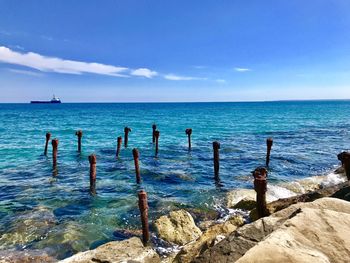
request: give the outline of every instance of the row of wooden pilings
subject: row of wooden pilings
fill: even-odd
[[[256,168],[252,173],[254,178],[254,188],[256,192],[257,213],[260,218],[268,215],[266,204],[267,181],[268,169],[270,161],[271,150],[273,145],[273,139],[269,137],[266,141],[267,146],[266,161],[265,166]],[[143,242],[144,244],[148,243],[150,236],[148,222],[148,210],[147,193],[143,190],[138,192],[139,205],[143,234]],[[96,155],[93,154],[88,157],[90,165],[90,192],[92,195],[96,195]],[[213,149],[214,179],[219,179],[220,158],[219,156],[220,142],[214,141],[212,145]],[[338,154],[338,158],[342,163],[348,180],[350,180],[350,152],[343,152]],[[132,151],[135,167],[136,181],[139,185],[141,183],[141,179],[139,163],[139,152],[135,147]],[[155,145],[155,156],[158,157],[159,147],[159,139],[160,133],[154,123],[152,126],[152,141]],[[50,142],[52,143],[53,165],[53,169],[56,170],[57,166],[58,139],[54,139]],[[131,131],[130,127],[124,127],[124,147],[128,147],[128,136]],[[192,129],[189,128],[184,131],[188,138],[188,149],[191,150],[191,141]],[[78,138],[78,152],[81,152],[81,142],[83,134],[81,130],[80,130],[75,133]],[[116,157],[119,158],[122,142],[122,137],[117,137],[117,144]],[[48,145],[51,137],[51,133],[47,133],[44,154],[47,155]]]

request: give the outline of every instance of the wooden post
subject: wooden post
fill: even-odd
[[[135,147],[132,151],[134,159],[135,169],[136,177],[136,181],[139,185],[141,182],[140,172],[139,163],[139,153],[137,149]]]
[[[117,139],[117,146],[116,157],[119,158],[120,151],[122,143],[122,138],[120,135]]]
[[[188,137],[188,146],[190,152],[191,149],[191,139],[192,129],[190,128],[188,129],[186,129],[185,132]]]
[[[344,165],[344,156],[346,153],[347,152],[342,152],[337,155],[339,161],[341,161],[343,167]]]
[[[154,145],[155,141],[155,132],[157,128],[156,124],[153,124],[152,127],[152,142]]]
[[[78,138],[78,152],[81,153],[81,141],[83,134],[81,130],[78,130],[75,134]]]
[[[93,154],[88,157],[90,165],[90,192],[92,195],[96,195],[96,155]]]
[[[258,213],[258,217],[261,218],[269,215],[266,205],[266,201],[267,181],[267,172],[266,168],[262,167],[256,168],[253,173],[254,179],[254,188],[256,192],[256,201],[257,205],[256,208]]]
[[[155,155],[156,158],[158,156],[159,148],[159,142],[158,144],[159,140],[160,133],[157,129],[154,133],[156,142]]]
[[[49,141],[51,137],[51,135],[48,131],[46,134],[46,140],[44,153],[45,157],[47,155],[48,145]]]
[[[57,166],[57,160],[58,144],[59,143],[58,139],[53,139],[52,142],[53,152],[52,150],[53,158],[53,169],[56,170]]]
[[[138,193],[139,203],[139,208],[141,216],[142,230],[142,237],[143,243],[145,246],[148,242],[150,237],[149,233],[148,214],[148,210],[147,193],[143,190],[142,190]]]
[[[273,140],[272,138],[268,138],[266,142],[267,144],[267,148],[266,163],[266,167],[268,167],[269,166],[270,158],[271,149],[273,144]]]
[[[213,149],[214,165],[214,173],[215,179],[218,179],[219,177],[219,155],[220,143],[216,141],[214,141],[213,144]]]
[[[343,162],[343,166],[348,180],[350,181],[350,153],[348,152],[344,152],[342,157]]]
[[[125,127],[124,130],[124,143],[125,149],[128,145],[128,135],[130,131],[131,133],[131,128],[127,127]]]

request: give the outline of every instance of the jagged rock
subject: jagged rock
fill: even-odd
[[[338,212],[326,209],[319,209],[303,208],[294,217],[287,221],[277,230],[270,234],[267,238],[251,249],[241,258],[236,263],[265,262],[291,262],[296,263],[300,262],[307,263],[322,262],[326,263],[331,262],[349,262],[350,256],[350,228],[349,224],[350,218],[350,214]],[[270,250],[270,254],[265,252]],[[310,222],[309,224],[304,222]]]
[[[350,246],[348,236],[350,233],[350,228],[349,223],[345,228],[346,220],[350,220],[350,203],[334,198],[323,198],[313,202],[295,204],[268,217],[263,218],[239,228],[223,240],[197,257],[193,262],[235,262],[239,260],[238,262],[306,262],[304,261],[292,261],[285,258],[281,254],[293,253],[293,249],[297,250],[296,255],[309,252],[316,257],[313,262],[324,262],[322,257],[320,255],[325,248],[319,249],[318,252],[314,250],[318,243],[319,238],[325,247],[327,246],[327,237],[332,236],[329,241],[333,247],[326,253],[330,260],[325,262],[345,262],[350,256]],[[301,229],[296,229],[297,236],[292,236],[293,232],[287,232],[283,240],[280,232],[297,226]],[[306,233],[306,245],[314,244],[311,250],[307,247],[304,251],[299,243],[303,241],[303,233]],[[245,255],[255,250],[257,251],[254,259],[251,255],[244,261]],[[274,237],[266,243],[267,247],[260,250],[260,244],[264,244],[265,240],[269,240],[270,236]],[[337,253],[339,248],[339,256],[332,257],[332,253]],[[272,259],[268,258],[273,255],[277,256]],[[336,245],[337,240],[342,244]],[[290,245],[287,241],[293,241]],[[274,232],[278,231],[275,237]],[[295,260],[300,259],[296,256]],[[289,250],[288,246],[293,248]],[[309,257],[305,254],[306,259]],[[286,251],[282,250],[286,247]]]
[[[144,247],[140,239],[136,237],[135,237],[122,241],[116,241],[107,243],[95,249],[79,253],[71,257],[64,260],[60,261],[60,263],[97,263],[95,262],[112,263],[132,262],[135,263],[157,263],[161,261],[158,255],[152,248],[148,247]]]
[[[286,208],[291,205],[300,202],[311,202],[315,200],[323,197],[327,197],[335,195],[338,193],[340,196],[340,198],[345,196],[347,191],[346,189],[349,189],[350,184],[349,182],[345,182],[340,184],[326,187],[322,189],[319,189],[315,191],[300,195],[282,199],[277,200],[267,204],[267,209],[269,214],[279,211]],[[258,217],[256,209],[253,209],[250,213],[250,219],[253,221],[258,219]],[[344,192],[343,195],[340,195],[340,192],[343,188]],[[349,196],[349,191],[348,194]],[[338,196],[333,196],[336,197]]]
[[[211,227],[206,231],[196,240],[185,245],[175,258],[173,262],[180,263],[186,263],[190,262],[194,258],[205,250],[217,243],[219,238],[221,240],[234,231],[239,226],[244,225],[244,220],[242,216],[234,216],[227,221],[223,223],[215,225]]]
[[[159,237],[165,240],[179,245],[183,245],[196,239],[202,234],[201,230],[196,226],[192,217],[187,211],[183,210],[174,211],[170,212],[168,216],[162,216],[155,221],[154,225]]]

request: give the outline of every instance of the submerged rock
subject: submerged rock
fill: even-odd
[[[334,198],[323,198],[309,203],[300,203],[293,205],[270,216],[258,220],[253,223],[244,226],[238,229],[216,245],[206,251],[192,262],[241,262],[239,263],[257,262],[347,262],[350,257],[350,227],[348,223],[350,219],[350,203],[345,201]]]
[[[224,223],[218,224],[212,226],[208,229],[196,240],[185,245],[177,255],[173,261],[179,263],[184,263],[191,262],[191,260],[226,237],[229,234],[236,230],[238,226],[244,225],[244,220],[242,216],[234,216]]]
[[[187,211],[183,210],[179,210],[177,211],[173,211],[168,214],[170,215],[162,216],[154,222],[154,225],[159,237],[169,242],[174,243],[179,245],[183,245],[198,238],[202,233],[200,229],[196,226],[194,221],[191,215]]]
[[[22,212],[16,215],[16,219],[12,222],[9,227],[10,231],[1,235],[0,240],[0,248],[6,248],[17,245],[24,246],[30,242],[43,239],[47,234],[49,232],[50,228],[54,226],[56,222],[55,217],[52,211],[47,208],[43,207],[38,207],[30,211]]]
[[[135,237],[122,241],[115,241],[107,243],[95,249],[79,253],[71,257],[59,262],[64,263],[94,263],[98,262],[109,263],[127,262],[140,263],[157,263],[161,261],[158,255],[152,248],[148,247],[144,247],[140,239],[136,237]]]
[[[58,261],[54,258],[50,257],[46,252],[39,250],[27,250],[23,251],[9,250],[1,250],[0,253],[0,263],[49,263],[56,262]]]

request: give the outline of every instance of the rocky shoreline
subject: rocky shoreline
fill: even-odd
[[[255,209],[255,190],[233,190],[227,194],[227,209],[233,209],[234,213],[218,221],[218,214],[214,212],[208,214],[193,210],[181,210],[173,211],[155,220],[152,225],[154,232],[151,244],[145,247],[141,242],[140,233],[136,231],[128,233],[131,238],[121,241],[109,242],[94,249],[78,253],[61,261],[63,263],[124,262],[162,262],[167,263],[208,262],[347,262],[350,258],[350,240],[348,236],[350,230],[346,224],[350,219],[350,194],[350,183],[346,180],[342,168],[335,173],[344,178],[344,182],[333,185],[323,185],[324,178],[317,178],[313,184],[304,183],[307,187],[300,191],[298,195],[294,192],[288,193],[289,197],[276,200],[276,196],[271,195],[271,191],[267,193],[267,206],[270,216],[258,220]],[[39,252],[17,252],[0,254],[0,263],[11,262],[56,262],[57,260]],[[153,244],[159,241],[170,249],[162,248]],[[275,251],[267,254],[266,251]],[[331,244],[329,248],[325,244]]]

